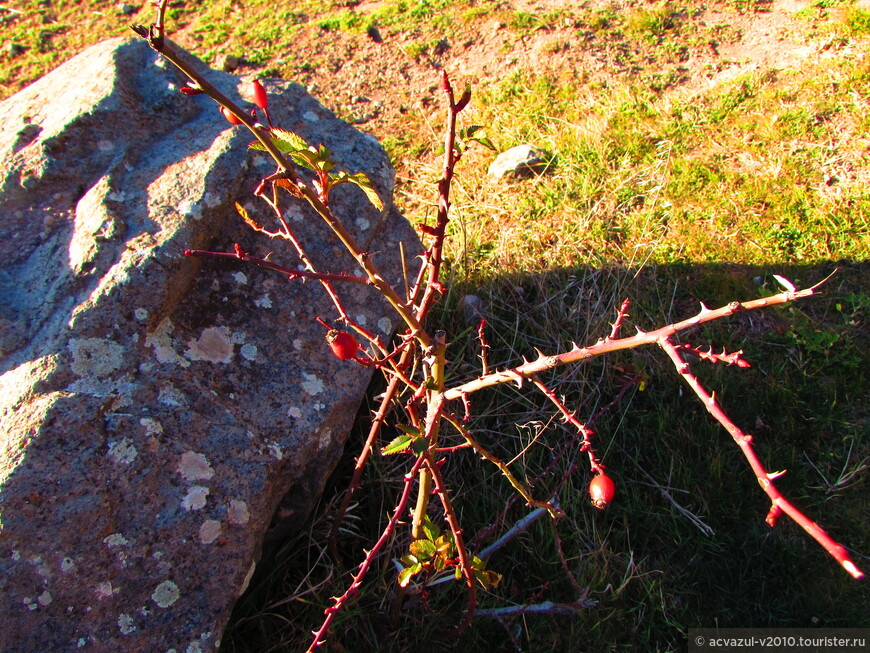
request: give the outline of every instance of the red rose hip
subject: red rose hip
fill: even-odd
[[[327,333],[326,339],[334,355],[338,358],[344,360],[354,359],[356,357],[359,347],[355,338],[350,333],[333,329]]]
[[[616,492],[615,484],[611,478],[602,473],[597,475],[590,481],[589,488],[589,493],[593,506],[600,509],[605,508],[612,500]]]
[[[261,109],[265,110],[268,106],[268,99],[266,91],[259,80],[255,79],[253,82],[254,92],[254,104]]]

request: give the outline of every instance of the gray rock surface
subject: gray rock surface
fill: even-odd
[[[230,251],[235,241],[251,252],[296,265],[287,248],[253,233],[238,219],[232,203],[239,198],[260,222],[269,223],[269,212],[249,194],[273,168],[261,153],[248,152],[244,128],[228,126],[207,98],[182,96],[179,76],[140,40],[114,39],[91,48],[0,105],[0,593],[0,650],[5,652],[104,651],[215,651],[235,600],[244,589],[283,496],[283,526],[304,521],[338,456],[370,375],[367,369],[332,357],[315,316],[330,320],[335,314],[319,284],[294,281],[234,262],[183,258],[186,247]],[[379,213],[354,186],[336,188],[332,202],[392,281],[399,281],[399,268],[386,265],[403,239],[411,255],[419,250],[413,231],[392,207],[393,172],[380,145],[341,122],[296,84],[267,84],[276,123],[331,148],[343,169],[368,173],[388,207]],[[301,204],[291,204],[286,215],[323,271],[354,270],[339,244]],[[369,288],[341,287],[349,314],[375,331],[388,335],[396,322]],[[211,71],[209,78],[232,98],[250,90],[238,77]]]
[[[496,179],[517,180],[543,174],[551,163],[552,158],[545,151],[528,144],[513,147],[499,154],[488,168],[488,174]]]

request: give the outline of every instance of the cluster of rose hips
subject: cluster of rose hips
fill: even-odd
[[[268,98],[266,90],[258,79],[254,79],[253,83],[254,93],[254,103],[259,109],[263,110],[271,125],[268,112]],[[232,125],[238,125],[242,124],[242,120],[235,114],[225,107],[221,105],[220,110],[225,119]],[[198,95],[204,92],[191,82],[179,89],[184,95]],[[254,115],[254,111],[252,111],[252,116]]]

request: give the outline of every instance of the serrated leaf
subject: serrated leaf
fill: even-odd
[[[495,146],[492,143],[485,135],[483,126],[479,125],[472,125],[459,131],[459,136],[461,140],[475,141],[487,148],[494,151],[496,150]]]
[[[407,449],[413,438],[410,435],[404,434],[399,436],[390,442],[387,446],[383,447],[381,451],[382,455],[391,455],[401,453]]]
[[[404,424],[396,424],[396,428],[404,433],[413,437],[417,437],[421,435],[421,431],[417,428],[410,425]]]
[[[359,187],[366,195],[369,200],[379,211],[383,210],[384,206],[382,201],[379,196],[371,181],[365,173],[360,173],[350,174],[342,171],[333,177],[334,184],[347,183],[351,183]]]
[[[412,577],[417,573],[423,569],[420,565],[415,565],[404,569],[399,573],[398,578],[398,582],[400,587],[407,587]]]
[[[311,170],[317,170],[318,158],[316,152],[312,152],[309,148],[304,150],[298,150],[289,152],[291,159],[298,165]]]
[[[493,151],[496,151],[496,147],[494,145],[487,137],[483,136],[476,136],[468,140],[473,140],[479,143],[485,147]]]
[[[423,528],[427,538],[431,541],[437,546],[437,541],[441,534],[441,530],[437,525],[432,522],[428,515],[424,519]]]
[[[795,292],[796,288],[792,282],[785,278],[777,274],[773,274],[774,279],[786,290],[790,292]]]
[[[436,548],[433,542],[427,539],[414,540],[409,546],[409,549],[412,555],[417,557],[421,561],[425,561],[430,559],[435,556]]]
[[[279,141],[289,148],[287,151],[294,150],[307,150],[309,147],[308,143],[300,136],[293,132],[278,128],[273,128],[270,133],[278,146]]]
[[[429,446],[428,440],[425,437],[421,436],[420,437],[414,438],[411,444],[411,449],[415,454],[419,456],[426,452]]]
[[[406,567],[414,565],[419,563],[419,560],[415,556],[408,554],[401,557],[401,561]]]

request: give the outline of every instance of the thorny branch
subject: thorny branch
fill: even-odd
[[[344,594],[333,599],[308,651],[312,652],[324,643],[335,616],[358,592],[368,571],[392,538],[416,491],[416,502],[411,512],[410,538],[417,540],[424,538],[431,497],[439,497],[457,558],[452,561],[468,590],[468,608],[459,630],[468,627],[475,615],[499,617],[540,612],[566,614],[595,604],[585,600],[562,551],[555,520],[564,514],[554,498],[547,502],[532,498],[530,481],[523,484],[506,463],[487,450],[466,425],[471,415],[470,395],[482,389],[505,383],[531,381],[577,433],[558,452],[556,459],[570,449],[587,455],[589,470],[602,481],[604,467],[593,449],[591,420],[585,424],[539,376],[541,372],[617,351],[658,343],[714,418],[724,426],[739,445],[772,505],[766,520],[772,526],[783,511],[795,520],[855,578],[864,576],[842,547],[782,496],[772,483],[778,474],[767,473],[753,450],[751,436],[738,429],[692,373],[683,355],[746,367],[740,352],[719,354],[672,342],[675,335],[705,323],[740,313],[813,296],[821,284],[799,291],[778,276],[786,291],[772,296],[710,309],[703,305],[695,316],[648,332],[640,331],[631,337],[618,337],[631,305],[627,298],[618,309],[609,334],[588,347],[575,344],[568,351],[547,355],[503,371],[489,372],[484,322],[477,328],[482,372],[479,377],[448,388],[447,335],[425,330],[426,317],[446,290],[441,279],[445,239],[450,218],[450,193],[456,165],[461,160],[465,137],[487,144],[486,140],[469,136],[480,127],[462,131],[457,140],[457,116],[470,102],[470,88],[457,99],[447,74],[443,72],[440,85],[447,107],[442,175],[437,185],[438,205],[435,226],[421,226],[422,233],[431,239],[411,288],[406,277],[402,294],[386,282],[368,253],[362,249],[329,206],[330,184],[361,181],[353,177],[331,178],[328,168],[312,168],[316,178],[309,186],[279,145],[280,135],[293,134],[274,127],[268,114],[266,93],[260,85],[257,106],[265,113],[268,128],[210,84],[196,68],[180,56],[165,36],[164,21],[167,0],[157,0],[157,18],[151,27],[134,26],[134,30],[191,80],[185,94],[205,94],[218,103],[234,124],[243,124],[277,163],[278,171],[263,180],[255,193],[271,207],[280,226],[274,233],[260,226],[237,204],[241,216],[254,231],[290,242],[306,269],[300,270],[247,254],[237,244],[232,254],[188,249],[187,255],[235,259],[280,273],[289,279],[313,279],[322,283],[338,313],[338,320],[362,337],[377,355],[359,356],[357,341],[319,319],[333,335],[349,339],[349,349],[338,357],[380,369],[389,379],[331,529],[330,548],[337,560],[336,542],[343,515],[361,481],[363,469],[377,446],[381,432],[394,410],[403,414],[409,424],[399,425],[406,434],[383,449],[411,457],[402,488],[389,519],[378,540],[366,553]],[[574,604],[543,603],[492,609],[477,609],[477,582],[487,586],[486,560],[503,544],[545,514],[550,514],[562,566],[581,598]],[[448,454],[463,446],[471,447],[480,457],[494,465],[533,511],[477,557],[471,555],[441,468]],[[279,206],[279,187],[306,201],[339,239],[366,275],[318,272],[292,232]],[[335,287],[344,282],[370,286],[388,301],[406,327],[397,342],[387,346],[347,315]],[[466,444],[450,447],[438,446],[444,422],[454,427]],[[460,419],[449,409],[449,402],[461,400],[465,415]],[[573,461],[562,480],[562,485],[574,469]],[[404,568],[406,581],[416,569]],[[626,393],[627,384],[608,407]]]
[[[856,579],[862,578],[864,574],[850,558],[845,548],[830,538],[826,532],[780,494],[772,482],[786,472],[768,473],[752,447],[753,437],[743,431],[726,415],[713,394],[707,392],[681,355],[678,346],[673,344],[668,336],[659,339],[659,344],[673,362],[678,372],[699,398],[707,410],[729,433],[740,448],[753,471],[760,486],[773,502],[765,520],[772,528],[783,511],[796,522],[812,537]]]

